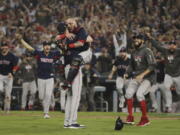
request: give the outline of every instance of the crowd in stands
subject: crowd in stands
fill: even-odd
[[[81,18],[80,22],[86,29],[93,38],[92,48],[97,60],[95,65],[97,69],[101,74],[105,73],[106,76],[112,68],[112,63],[120,48],[124,46],[130,51],[132,47],[132,37],[138,33],[150,33],[159,41],[166,46],[171,41],[175,41],[180,48],[180,0],[4,0],[0,2],[0,41],[6,41],[17,56],[21,57],[26,51],[20,44],[16,38],[15,34],[22,34],[24,39],[35,48],[42,48],[42,42],[46,40],[53,40],[57,34],[57,24],[61,21],[63,21],[69,17],[79,17]],[[148,43],[150,48],[152,46]]]

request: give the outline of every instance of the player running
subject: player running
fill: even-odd
[[[22,62],[19,67],[20,67],[19,70],[18,74],[20,78],[20,81],[22,81],[22,91],[21,106],[21,110],[25,110],[26,108],[27,100],[28,90],[30,93],[30,95],[28,103],[28,109],[31,110],[33,109],[33,107],[35,99],[35,95],[37,90],[36,81],[35,73],[36,69],[36,65],[34,59],[33,61],[32,54],[30,52],[26,52],[25,55],[24,60],[23,58]]]
[[[27,49],[32,52],[32,53],[35,57],[37,61],[37,80],[38,86],[39,98],[43,106],[44,114],[44,118],[46,119],[50,118],[49,113],[49,109],[51,101],[51,98],[54,87],[54,62],[61,57],[61,55],[59,51],[52,51],[51,48],[51,43],[49,42],[43,42],[43,51],[40,51],[36,50],[33,48],[19,36],[18,38],[20,39],[22,45]]]
[[[18,68],[17,63],[18,65],[18,59],[15,55],[10,52],[9,51],[9,47],[7,43],[3,42],[1,43],[0,52],[0,108],[3,107],[3,93],[5,93],[4,104],[4,111],[6,111],[8,113],[10,111],[11,99],[11,95],[13,83],[13,76],[17,70]]]
[[[112,79],[113,76],[116,71],[117,71],[116,86],[117,92],[118,90],[119,100],[119,108],[121,108],[121,110],[124,106],[125,99],[124,97],[123,88],[125,88],[127,86],[128,82],[129,81],[123,78],[129,64],[129,58],[127,56],[126,48],[121,48],[121,50],[119,52],[119,56],[116,57],[112,70],[108,77],[108,79]]]
[[[125,96],[127,100],[128,112],[129,115],[127,117],[126,123],[130,124],[134,124],[134,120],[133,113],[132,108],[133,110],[133,97],[135,93],[138,100],[139,101],[142,113],[141,119],[137,126],[145,126],[149,124],[150,124],[150,122],[147,115],[145,96],[148,92],[148,88],[154,83],[155,79],[155,65],[156,65],[154,56],[151,50],[144,45],[144,37],[141,35],[136,35],[138,36],[134,36],[134,45],[135,49],[132,53],[130,63],[126,73],[124,76],[126,78],[133,74],[133,78],[134,79],[130,80]]]

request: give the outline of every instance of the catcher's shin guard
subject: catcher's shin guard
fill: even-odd
[[[77,55],[79,56],[74,57],[74,59],[72,61],[70,69],[68,73],[67,80],[67,82],[72,83],[77,74],[79,70],[80,65],[81,65],[83,60],[81,56]]]
[[[77,74],[79,70],[79,67],[71,67],[68,73],[67,80],[67,82],[72,83]]]

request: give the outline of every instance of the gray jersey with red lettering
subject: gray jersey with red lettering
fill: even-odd
[[[152,46],[154,47],[164,55],[165,61],[165,73],[169,74],[170,76],[175,77],[180,76],[180,67],[179,69],[180,65],[180,48],[177,48],[174,52],[170,52],[167,48],[163,47],[161,46],[163,45],[159,45],[160,43],[154,40],[151,40]]]
[[[131,73],[134,77],[141,74],[142,73],[146,70],[149,69],[151,72],[143,78],[146,79],[147,79],[152,83],[156,82],[155,81],[155,69],[156,63],[155,58],[152,51],[148,48],[144,46],[146,45],[142,45],[141,47],[132,52],[132,53],[129,66],[128,67],[127,72],[130,76]]]

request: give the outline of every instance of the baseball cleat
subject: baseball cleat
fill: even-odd
[[[69,125],[64,125],[64,128],[69,128]]]
[[[123,123],[127,124],[131,124],[131,125],[135,124],[134,120],[134,116],[128,115],[126,120],[127,121]]]
[[[171,113],[172,111],[173,110],[169,107],[166,107],[165,109],[165,113]]]
[[[44,119],[49,119],[51,117],[47,114],[45,114],[44,117]]]
[[[157,112],[157,109],[153,107],[154,108],[150,109],[150,112]]]
[[[140,127],[146,126],[150,124],[150,122],[147,117],[141,117],[141,119],[139,123],[138,122],[137,126],[142,126]]]
[[[68,128],[74,129],[85,128],[85,125],[75,124],[71,124],[71,126],[70,124]]]

